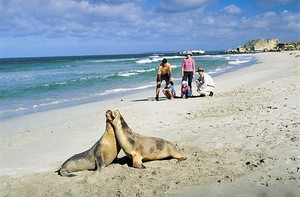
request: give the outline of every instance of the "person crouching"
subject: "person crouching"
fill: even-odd
[[[176,97],[176,92],[174,86],[174,82],[173,84],[172,77],[169,83],[168,83],[162,91],[167,98],[168,99],[172,99]]]
[[[199,77],[196,81],[197,91],[200,95],[201,96],[213,96],[213,91],[215,87],[214,86],[214,82],[211,76],[208,74],[204,72],[204,68],[201,66],[200,66],[197,71],[199,73]]]
[[[182,81],[181,94],[181,98],[186,98],[186,99],[190,97],[191,95],[191,89],[189,85],[188,87],[188,82],[186,81]]]

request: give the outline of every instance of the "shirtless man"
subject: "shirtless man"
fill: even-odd
[[[170,81],[172,73],[171,66],[167,61],[167,60],[168,59],[164,58],[158,68],[157,76],[157,80],[156,95],[155,100],[158,101],[159,99],[159,93],[162,81],[164,80],[166,81],[166,85],[168,85]]]

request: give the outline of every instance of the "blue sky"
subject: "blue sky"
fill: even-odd
[[[200,49],[208,51],[213,50],[223,50],[245,44],[249,40],[261,38],[277,38],[282,41],[300,40],[300,0],[244,0],[240,1],[208,0],[83,0],[0,0],[0,58],[7,57],[65,56],[72,55],[93,55],[139,53],[158,51],[164,51],[175,52],[185,50]]]

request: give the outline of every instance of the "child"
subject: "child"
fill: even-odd
[[[182,81],[181,96],[181,98],[186,98],[186,99],[190,97],[191,95],[191,90],[187,83],[187,81]]]
[[[172,86],[174,85],[173,81],[171,81],[165,86],[166,87],[162,90],[164,94],[168,99],[172,99],[176,97],[176,92],[174,87]]]

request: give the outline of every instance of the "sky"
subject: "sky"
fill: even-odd
[[[244,45],[247,41],[255,39],[267,39],[276,38],[282,42],[300,40],[300,0],[243,0],[239,1],[227,0],[105,0],[0,0],[0,58],[19,57],[64,56],[122,54],[128,54],[154,52],[176,52],[186,50],[195,50],[199,49],[207,51],[224,50]]]

